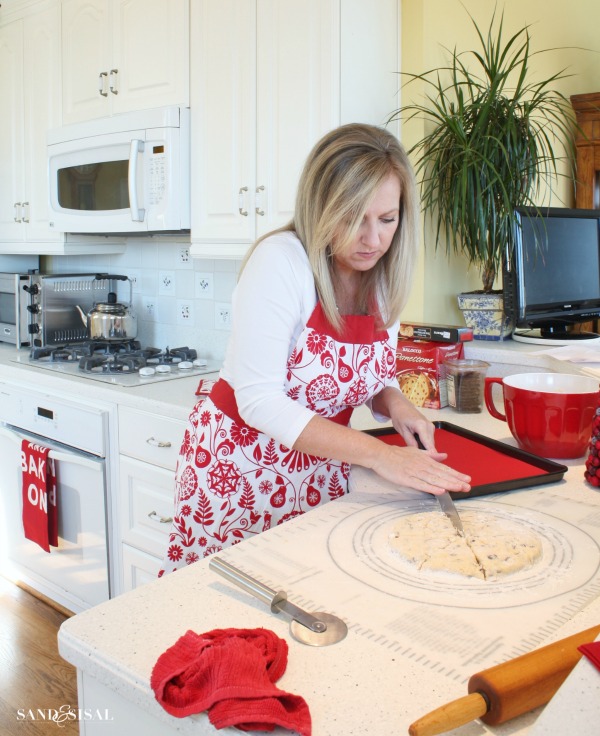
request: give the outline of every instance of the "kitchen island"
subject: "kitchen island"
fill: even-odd
[[[342,618],[348,625],[348,637],[336,644],[321,648],[306,646],[291,638],[287,620],[211,571],[207,559],[106,602],[67,621],[59,631],[60,654],[78,668],[79,705],[92,715],[81,723],[82,733],[91,736],[102,733],[211,734],[216,732],[204,713],[181,719],[170,717],[154,699],[149,678],[156,659],[188,630],[200,633],[217,628],[268,628],[289,643],[289,664],[277,687],[304,697],[310,708],[315,736],[406,734],[409,724],[428,711],[465,694],[469,675],[600,622],[600,492],[583,482],[584,459],[564,462],[569,468],[560,482],[458,502],[459,509],[468,505],[493,514],[507,514],[546,531],[544,561],[528,584],[460,585],[443,581],[428,587],[396,573],[380,543],[388,519],[413,507],[433,508],[435,499],[389,487],[359,468],[353,473],[350,494],[219,554],[218,556],[274,589],[287,590],[290,600],[309,611],[326,611]],[[539,709],[501,726],[489,727],[477,721],[454,730],[457,736],[567,733],[557,717],[544,724]],[[573,673],[586,681],[560,708],[560,691],[553,702],[569,723],[591,703],[600,703],[600,676],[583,660]],[[466,415],[446,409],[426,412],[431,419],[446,421],[514,446],[506,425],[486,414]],[[494,372],[513,373],[523,370],[570,370],[520,348],[507,352],[507,361],[492,359]],[[365,411],[356,412],[352,423],[362,430],[374,425]],[[476,347],[480,357],[497,356],[506,347]],[[583,718],[594,728],[598,715]],[[580,727],[572,733],[588,736]]]

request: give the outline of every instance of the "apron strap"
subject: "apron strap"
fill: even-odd
[[[219,378],[213,387],[210,394],[210,398],[215,406],[227,416],[241,426],[246,428],[248,425],[243,420],[240,415],[238,409],[234,391],[228,382],[221,378]],[[333,417],[323,417],[343,426],[348,426],[353,411],[353,407],[347,407]]]

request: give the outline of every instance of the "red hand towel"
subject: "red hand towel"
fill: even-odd
[[[582,645],[577,649],[580,651],[600,670],[600,641],[597,641]]]
[[[235,726],[244,731],[270,731],[277,725],[296,731],[304,736],[311,735],[311,721],[308,706],[301,697],[280,690],[272,684],[284,673],[287,662],[287,643],[267,629],[236,629],[212,630],[202,635],[189,631],[159,657],[152,671],[151,684],[157,700],[172,716],[181,717],[207,710],[209,718],[215,727]]]
[[[50,545],[58,547],[58,507],[55,466],[53,460],[48,457],[49,449],[23,439],[21,448],[22,488],[23,509],[22,516],[24,533],[26,538],[36,543],[47,552],[50,552]]]

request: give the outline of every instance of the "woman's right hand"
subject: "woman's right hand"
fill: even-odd
[[[432,450],[423,450],[416,447],[401,447],[389,445],[384,445],[380,456],[373,470],[384,479],[399,486],[432,494],[439,495],[445,491],[460,492],[469,492],[471,477],[443,464],[448,454]]]

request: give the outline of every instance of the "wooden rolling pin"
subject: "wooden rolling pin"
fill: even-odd
[[[409,728],[409,736],[432,736],[446,732],[478,718],[490,725],[500,724],[548,702],[562,684],[582,656],[578,650],[579,646],[594,641],[600,633],[600,626],[596,626],[485,670],[472,676],[468,683],[468,695],[447,704],[429,713],[413,723]]]

